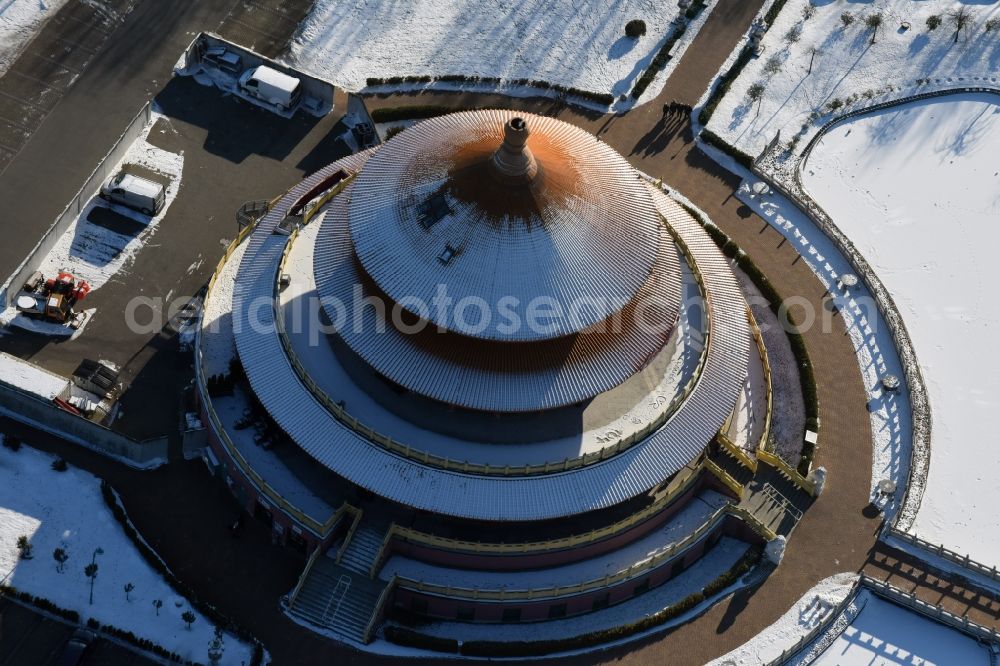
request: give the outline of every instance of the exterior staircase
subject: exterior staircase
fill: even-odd
[[[373,566],[380,555],[383,542],[389,525],[361,520],[356,526],[353,533],[349,534],[347,542],[341,548],[339,552],[339,565],[353,572],[368,577],[372,571]]]
[[[723,447],[719,447],[718,450],[710,455],[710,459],[721,468],[742,486],[746,487],[753,479],[755,475],[754,472],[746,467]]]
[[[301,586],[290,602],[289,613],[295,617],[332,632],[341,637],[363,644],[369,642],[373,618],[380,614],[388,583],[379,579],[371,580],[365,570],[363,574],[336,563],[330,555],[320,556],[312,560]]]

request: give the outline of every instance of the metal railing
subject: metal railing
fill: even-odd
[[[352,507],[353,513],[353,519],[350,527],[336,555],[335,562],[340,565],[343,556],[347,549],[355,533],[363,515],[363,510]]]
[[[741,497],[744,489],[743,486],[724,470],[711,460],[706,459],[704,464],[707,470],[715,476],[738,497]]]
[[[747,307],[747,314],[752,334],[761,359],[766,388],[766,409],[765,424],[756,449],[766,448],[766,444],[769,440],[773,408],[773,379],[766,347],[764,343],[762,334],[757,321],[749,307]]]
[[[398,582],[398,578],[394,576],[382,591],[372,612],[372,614],[364,630],[362,637],[362,642],[366,644],[371,641],[379,622],[380,617],[383,615],[383,610]]]
[[[470,554],[503,555],[535,554],[575,548],[616,536],[653,517],[675,501],[677,497],[689,491],[697,481],[704,464],[700,462],[679,485],[647,507],[615,523],[583,533],[566,537],[534,542],[511,543],[466,541],[443,537],[393,523],[390,527],[375,563],[381,561],[393,538],[397,538],[440,550]]]
[[[774,467],[784,476],[788,478],[791,482],[804,491],[815,497],[815,483],[809,479],[803,476],[777,455],[762,449],[758,449],[756,454],[758,459]]]
[[[696,530],[681,540],[671,545],[664,551],[622,570],[600,578],[587,580],[573,585],[514,590],[498,589],[479,589],[442,585],[409,579],[404,576],[398,576],[399,585],[403,588],[443,597],[491,601],[536,600],[573,596],[593,590],[602,589],[622,583],[641,576],[657,568],[698,542],[707,534],[719,526],[732,512],[733,507],[727,505],[717,510]]]
[[[297,581],[296,585],[289,597],[288,608],[294,607],[295,602],[317,559],[322,554],[323,548],[321,546],[314,549]]]
[[[195,366],[200,400],[208,416],[213,431],[245,478],[271,502],[321,539],[325,538],[336,523],[345,509],[346,503],[337,509],[326,522],[321,523],[305,513],[286,499],[263,479],[249,464],[232,441],[216,412],[205,387],[206,378],[205,373],[201,330],[199,326],[195,348],[196,358]],[[208,302],[214,287],[226,263],[236,250],[256,226],[250,225],[239,231],[237,236],[229,245],[209,281],[204,301]]]

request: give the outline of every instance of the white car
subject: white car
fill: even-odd
[[[150,180],[122,172],[120,172],[101,187],[100,196],[104,200],[120,204],[137,210],[146,215],[153,216],[161,210],[165,202],[165,190],[163,185]]]

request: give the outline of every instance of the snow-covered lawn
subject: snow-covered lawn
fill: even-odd
[[[864,116],[834,127],[815,148],[802,174],[804,186],[860,250],[893,295],[912,338],[929,395],[932,421],[930,470],[923,501],[912,530],[917,535],[990,565],[1000,564],[1000,522],[995,509],[999,497],[995,480],[1000,469],[1000,450],[990,445],[994,432],[992,420],[1000,407],[1000,355],[996,350],[1000,311],[994,277],[995,253],[1000,237],[1000,183],[995,150],[1000,143],[1000,96],[967,94],[923,101]]]
[[[918,666],[980,665],[985,666],[992,663],[988,649],[974,639],[956,630],[877,597],[869,592],[859,594],[859,603],[864,603],[863,608],[846,629],[813,663],[817,666],[896,666],[902,664]]]
[[[677,3],[649,0],[521,0],[514,2],[471,0],[416,0],[404,3],[387,0],[349,2],[318,0],[293,40],[290,51],[290,63],[354,92],[366,86],[366,77],[459,75],[538,80],[617,96],[628,92],[672,31],[672,23],[679,13]],[[631,19],[645,20],[647,35],[637,40],[625,36],[624,26]],[[667,76],[662,72],[644,98],[656,93]]]
[[[887,516],[892,517],[898,509],[907,478],[912,445],[912,423],[908,394],[904,387],[897,395],[882,390],[880,383],[882,377],[890,373],[902,378],[901,363],[896,352],[891,332],[879,314],[872,296],[861,286],[849,291],[838,284],[841,275],[854,272],[850,262],[839,251],[833,241],[803,213],[783,196],[773,192],[763,196],[751,196],[745,181],[737,193],[737,197],[784,236],[792,244],[829,292],[854,346],[863,382],[868,395],[868,407],[872,433],[872,494],[879,480],[889,478],[897,483],[897,496],[886,509]],[[815,325],[834,331],[833,315],[830,310],[816,314]],[[818,444],[822,452],[824,437],[821,430]]]
[[[102,497],[99,479],[74,467],[62,473],[51,470],[52,457],[28,447],[22,447],[18,452],[0,448],[0,581],[38,597],[46,598],[61,607],[78,611],[82,620],[92,617],[152,641],[193,661],[204,662],[214,628],[211,622],[199,613],[190,630],[180,616],[191,608],[190,604],[174,592],[155,570],[148,565],[111,514]],[[224,664],[249,663],[251,647],[227,634]],[[99,547],[104,552],[95,556],[98,570],[94,586],[94,604],[88,604],[89,580],[83,573]],[[28,537],[33,547],[33,559],[19,559],[15,541],[22,535]],[[70,555],[62,573],[57,571],[53,551],[60,547]],[[131,582],[135,587],[126,602],[124,585]],[[163,601],[158,617],[152,602],[155,598]]]
[[[115,172],[124,165],[139,165],[167,177],[170,181],[166,188],[166,201],[161,211],[151,218],[125,207],[104,202],[96,196],[87,203],[78,217],[64,232],[38,268],[46,276],[54,275],[64,269],[89,282],[92,289],[97,289],[132,263],[135,256],[149,240],[168,211],[180,188],[183,165],[183,155],[167,152],[146,142],[149,131],[161,116],[155,112],[150,124],[140,138],[136,140],[112,171]],[[134,221],[139,232],[135,234],[123,233],[92,222],[92,213],[99,208],[110,208],[116,213]]]
[[[0,77],[4,74],[47,20],[54,16],[68,0],[0,0]]]
[[[791,648],[804,636],[825,622],[829,622],[833,612],[849,595],[858,576],[852,573],[845,573],[832,576],[822,581],[803,596],[795,605],[773,624],[742,646],[711,662],[708,666],[753,666],[770,663],[781,656],[784,650]]]
[[[819,127],[808,118],[814,110],[827,115],[831,105],[846,104],[838,112],[923,91],[960,86],[1000,83],[1000,31],[985,32],[984,23],[990,18],[1000,17],[1000,3],[961,3],[950,0],[875,0],[871,2],[815,2],[814,15],[805,20],[803,12],[811,0],[789,0],[764,38],[764,53],[748,63],[716,110],[708,126],[716,134],[750,155],[757,155],[779,130],[784,146],[808,123],[810,127],[801,144]],[[947,13],[963,6],[973,17],[957,43],[953,42],[954,28]],[[881,14],[883,22],[873,45],[864,19],[873,14]],[[941,15],[943,22],[935,31],[928,31],[926,21],[930,15]],[[759,104],[751,100],[748,91],[757,83],[764,87]],[[848,12],[854,21],[845,27],[840,16]],[[790,41],[789,33],[800,30],[798,41]],[[910,24],[909,30],[901,30],[903,21]]]

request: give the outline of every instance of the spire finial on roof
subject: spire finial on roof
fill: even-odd
[[[536,175],[538,167],[533,155],[526,144],[530,133],[527,124],[523,118],[517,116],[510,119],[504,126],[504,141],[493,156],[493,163],[498,173],[505,178],[520,180],[530,180]]]

